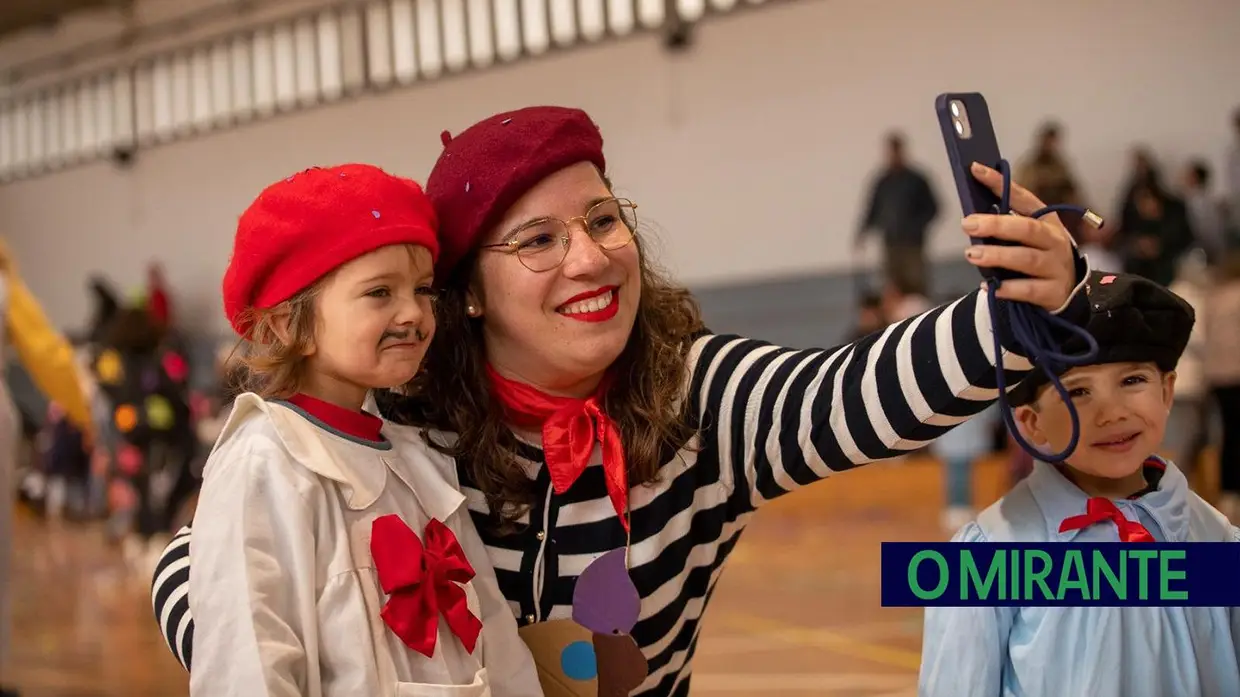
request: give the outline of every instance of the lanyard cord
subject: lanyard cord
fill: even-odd
[[[1094,362],[1098,354],[1098,343],[1088,331],[1038,306],[1022,302],[1009,302],[1001,305],[994,295],[1002,283],[998,277],[987,278],[989,312],[991,317],[996,365],[996,379],[1002,415],[1006,426],[1018,445],[1035,458],[1051,464],[1062,463],[1075,451],[1080,437],[1079,414],[1058,375],[1068,368]],[[1068,409],[1072,427],[1071,439],[1060,453],[1044,453],[1026,441],[1016,426],[1007,396],[1007,382],[1003,365],[1003,349],[1000,338],[999,312],[1006,308],[1015,350],[1044,372]],[[1052,333],[1052,328],[1058,328],[1078,336],[1085,342],[1087,349],[1081,354],[1066,354],[1058,350],[1059,345]],[[998,169],[1003,178],[1001,199],[994,212],[1000,214],[1010,214],[1011,166],[1006,160],[1000,160]],[[1046,206],[1029,215],[1036,219],[1052,213],[1071,212],[1083,215],[1091,215],[1085,208],[1061,204]]]

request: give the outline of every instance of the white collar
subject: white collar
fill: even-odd
[[[383,450],[347,439],[316,426],[295,410],[281,404],[268,402],[252,392],[238,397],[217,443],[222,442],[232,430],[256,411],[266,414],[270,419],[283,446],[294,460],[316,474],[342,485],[347,505],[353,510],[363,510],[373,505],[388,485],[389,473],[411,490],[428,516],[444,522],[459,509],[465,498],[460,491],[453,459],[430,448],[423,439],[419,429],[384,422],[381,432],[393,447]]]

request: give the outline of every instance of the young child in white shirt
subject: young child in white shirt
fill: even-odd
[[[362,410],[370,390],[400,386],[415,376],[434,331],[432,279],[438,249],[436,216],[419,185],[365,164],[307,170],[269,186],[240,218],[231,259],[223,283],[224,308],[232,326],[245,341],[248,392],[239,396],[207,462],[195,520],[189,598],[196,624],[190,689],[193,697],[522,697],[542,695],[533,661],[498,586],[485,549],[468,515],[452,461],[429,447],[418,430],[386,422]]]

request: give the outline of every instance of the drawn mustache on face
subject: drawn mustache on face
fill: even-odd
[[[409,342],[412,338],[419,342],[423,342],[427,340],[428,336],[420,326],[411,330],[404,330],[399,332],[391,331],[387,331],[381,336],[380,345],[390,340],[395,343]]]

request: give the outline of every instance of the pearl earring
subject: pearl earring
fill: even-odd
[[[472,316],[477,316],[478,312],[477,307],[471,304],[467,306],[466,311],[467,311],[467,315]]]

